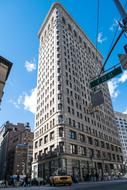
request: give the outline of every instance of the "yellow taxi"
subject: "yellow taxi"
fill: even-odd
[[[57,175],[55,176],[51,176],[50,179],[50,186],[55,186],[59,184],[64,185],[72,185],[72,180],[71,176],[67,175],[62,175],[64,176],[60,175],[62,176]]]

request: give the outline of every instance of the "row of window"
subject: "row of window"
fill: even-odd
[[[123,161],[123,157],[119,155],[113,154],[109,153],[111,152],[106,152],[98,150],[97,150],[90,148],[82,147],[74,144],[70,144],[70,153],[73,154],[82,154],[91,158],[91,159],[96,158],[100,159],[102,158],[106,160],[106,159],[114,161],[116,161],[117,158],[117,161],[121,161],[121,162]]]
[[[89,157],[91,160],[95,158],[98,159],[102,159],[106,160],[122,162],[123,161],[123,157],[119,155],[113,154],[109,152],[106,152],[90,148],[87,148],[83,146],[79,146],[75,144],[69,144],[69,153],[72,154],[82,155],[86,157]],[[44,152],[43,153],[41,149],[39,152],[34,153],[34,158],[35,160],[42,156],[43,154],[47,154],[52,152],[57,151],[57,153],[61,153],[65,152],[64,142],[60,142],[59,144],[59,148],[58,146],[56,149],[54,144],[52,145],[48,148],[49,147],[44,148]]]
[[[43,138],[41,138],[37,141],[35,141],[35,146],[33,147],[37,148],[43,145],[44,144],[48,143],[48,139],[50,141],[54,140],[54,131],[52,131],[52,133],[51,131],[49,135],[45,135],[44,137],[44,141],[43,142]]]
[[[121,152],[121,148],[108,143],[103,142],[105,141],[100,141],[97,139],[93,139],[92,137],[88,136],[87,136],[84,134],[78,133],[77,135],[77,132],[72,130],[70,130],[69,133],[69,138],[74,140],[78,140],[83,143],[86,143],[87,141],[88,144],[97,146],[102,148],[106,148],[106,149],[118,152],[118,151]],[[54,135],[54,131],[53,131],[48,134],[50,135],[45,135],[43,140],[41,137],[39,140],[35,141],[35,148],[37,148],[43,145],[44,144],[48,143],[50,141],[54,140],[55,136]],[[59,137],[64,137],[65,134],[64,133],[63,127],[60,127],[59,130]]]
[[[35,132],[35,138],[37,138],[44,133],[50,129],[54,127],[55,123],[55,119],[54,118],[52,119],[48,122],[42,127]],[[37,127],[37,122],[36,125]]]
[[[35,146],[33,147],[37,148],[43,145],[44,144],[45,144],[55,139],[55,135],[54,137],[55,133],[54,131],[50,132],[49,134],[44,136],[44,138],[40,138],[39,140],[35,141],[34,145],[35,143]],[[64,132],[63,127],[60,127],[59,130],[59,137],[64,137]]]
[[[84,48],[88,48],[89,55],[90,54],[91,54],[93,58],[97,59],[98,62],[98,57],[96,57],[94,52],[90,50],[92,49],[88,46],[87,45],[85,41],[83,39],[79,34],[80,33],[75,30],[77,29],[72,29],[72,27],[70,23],[67,23],[67,20],[63,17],[65,16],[62,16],[62,20],[64,27],[66,26],[68,30],[74,38],[74,40],[78,40],[76,41],[78,42],[84,46]]]
[[[121,152],[122,152],[120,147],[118,147],[108,143],[103,142],[105,141],[100,141],[97,139],[93,139],[93,138],[89,136],[85,136],[84,134],[80,134],[75,131],[70,130],[69,133],[69,138],[74,140],[78,140],[85,143],[86,142],[91,145],[94,145],[102,148],[106,148],[106,149],[118,152],[118,151]]]

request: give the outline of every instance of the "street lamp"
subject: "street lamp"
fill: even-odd
[[[3,94],[3,91],[5,84],[6,81],[10,72],[12,65],[12,63],[6,59],[4,57],[0,56],[0,102],[1,102]]]

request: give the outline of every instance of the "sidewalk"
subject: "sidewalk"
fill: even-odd
[[[109,180],[95,181],[87,181],[79,182],[79,184],[96,184],[94,183],[99,184],[112,183],[126,182],[127,182],[127,177],[126,179],[122,178],[124,179],[119,179]],[[74,183],[73,182],[73,184],[74,184]]]

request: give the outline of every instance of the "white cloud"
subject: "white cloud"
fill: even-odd
[[[31,71],[36,70],[36,66],[35,59],[34,59],[30,61],[25,61],[25,67],[28,72],[33,72]]]
[[[12,99],[8,102],[12,103],[17,109],[19,109],[23,106],[24,109],[33,113],[35,113],[36,109],[36,88],[34,88],[34,90],[33,88],[29,94],[25,92],[21,93],[23,94],[19,96],[17,100],[18,101],[13,101]]]
[[[119,78],[119,82],[124,83],[127,79],[127,71],[124,71],[123,75]]]
[[[115,19],[114,18],[113,23],[110,27],[109,30],[113,32],[114,31],[117,26],[119,31],[121,29],[119,25],[119,23],[117,19]]]
[[[36,88],[35,88],[31,90],[31,94],[29,94],[31,95],[25,94],[23,103],[24,107],[24,109],[29,111],[33,113],[37,112],[36,111]]]
[[[108,85],[110,94],[112,98],[116,98],[118,96],[119,92],[117,89],[118,85],[117,79],[116,81],[115,79],[110,81],[109,80]]]
[[[119,94],[120,92],[118,90],[118,86],[122,83],[126,82],[127,78],[127,71],[123,71],[125,72],[121,75],[121,77],[116,79],[112,79],[112,80],[108,82],[108,85],[111,97],[114,98],[116,98]]]
[[[102,44],[103,42],[107,40],[107,38],[105,37],[103,37],[103,33],[101,31],[99,34],[98,32],[98,36],[97,39],[98,43]]]
[[[127,109],[122,113],[127,114]]]
[[[16,102],[11,99],[10,98],[9,102],[14,105],[17,109],[20,109],[20,107],[17,102]]]
[[[22,108],[21,107],[21,104],[23,104],[23,95],[20,95],[17,100],[18,101],[15,101],[11,99],[8,101],[11,103],[18,109]]]
[[[23,96],[21,95],[19,96],[17,101],[18,105],[22,104],[23,98]]]

